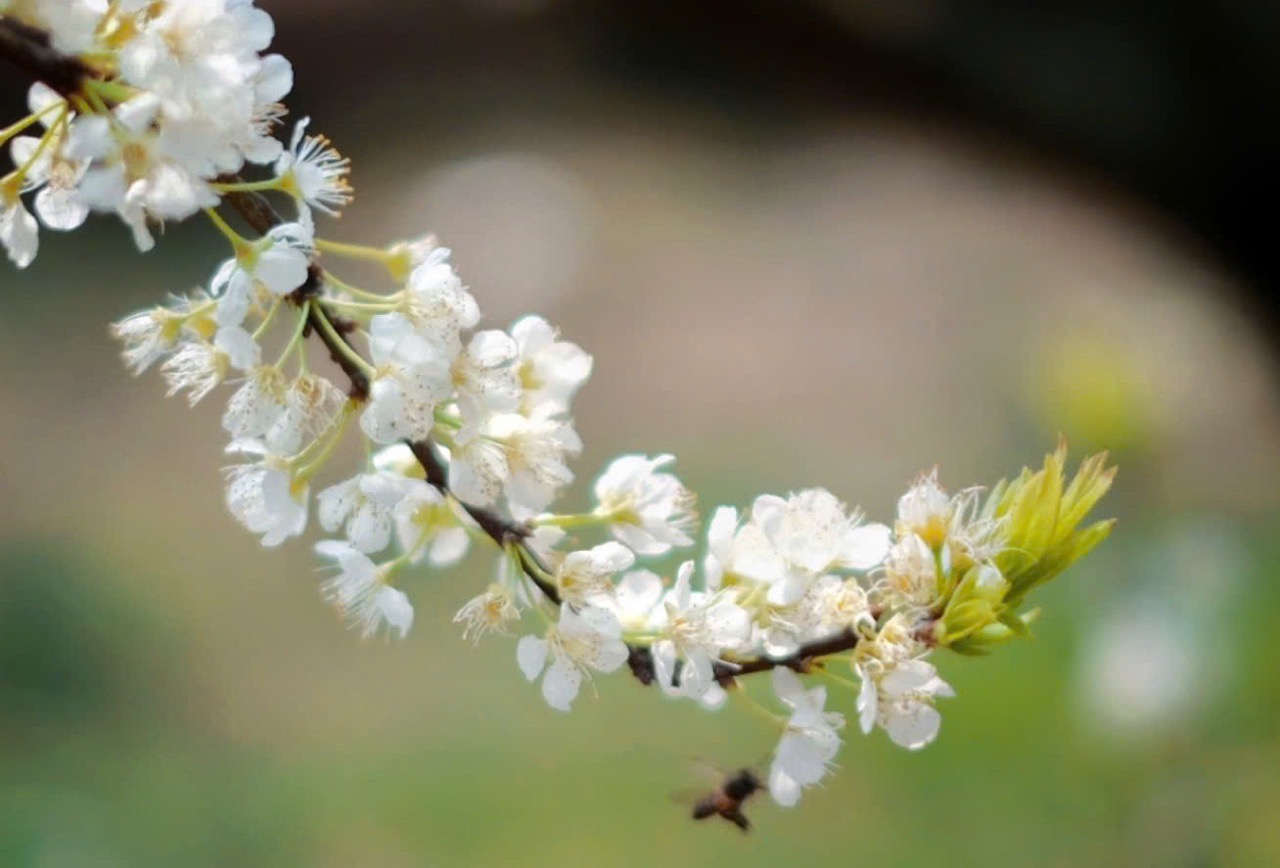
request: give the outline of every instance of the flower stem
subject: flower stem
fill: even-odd
[[[376,369],[348,344],[346,340],[337,331],[322,307],[316,305],[311,307],[310,318],[328,340],[326,342],[329,347],[339,353],[356,368],[370,378],[376,373]]]
[[[244,192],[261,192],[278,190],[280,185],[277,177],[258,181],[215,182],[210,184],[213,189],[221,193]]]
[[[289,341],[275,364],[275,368],[279,370],[290,356],[301,340],[309,319],[311,302],[307,301],[300,310],[295,327]],[[277,301],[277,305],[272,307],[272,315],[279,305]],[[267,325],[265,320],[259,331]]]
[[[325,239],[315,238],[316,249],[323,253],[328,253],[338,256],[365,261],[370,261],[385,265],[391,257],[385,250],[369,246],[338,242]]]

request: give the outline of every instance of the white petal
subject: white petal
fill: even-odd
[[[515,341],[506,333],[496,330],[487,330],[476,333],[472,338],[468,348],[468,355],[474,364],[482,368],[491,368],[512,362],[516,358],[518,351]]]
[[[19,200],[0,214],[0,246],[5,247],[10,260],[19,268],[27,268],[35,258],[38,250],[38,224]]]
[[[345,522],[355,503],[355,495],[358,489],[357,480],[353,478],[333,485],[320,492],[317,498],[317,516],[325,531],[334,532]]]
[[[562,711],[569,711],[573,700],[578,695],[583,673],[565,661],[558,659],[552,663],[543,680],[542,687],[543,696],[552,708]]]
[[[910,750],[917,750],[932,742],[936,737],[940,728],[941,716],[934,707],[925,703],[912,703],[908,708],[892,715],[887,721],[886,729],[893,742]]]
[[[805,701],[805,690],[802,682],[795,672],[788,668],[780,666],[773,669],[772,680],[775,693],[780,700],[792,708],[796,707]]]
[[[238,326],[227,326],[219,329],[216,334],[214,342],[217,347],[227,354],[233,367],[242,371],[247,371],[258,365],[261,357],[261,348],[247,331]]]
[[[936,669],[930,664],[923,660],[908,660],[898,665],[881,680],[880,685],[882,690],[889,696],[900,696],[910,691],[919,690],[936,678]]]
[[[520,639],[517,645],[517,663],[528,681],[535,680],[544,667],[548,651],[548,644],[544,638],[530,635],[526,635]]]
[[[860,726],[864,734],[869,734],[873,728],[877,717],[878,705],[878,691],[875,682],[864,669],[860,669],[859,674],[862,680],[861,686],[857,702]]]
[[[260,254],[254,270],[255,277],[265,285],[269,291],[278,296],[284,296],[301,286],[307,279],[308,260],[306,254],[298,249],[280,244],[277,244]]]
[[[616,588],[615,597],[622,620],[637,621],[644,619],[654,609],[663,592],[662,579],[652,572],[645,570],[637,570],[626,573],[619,582]]]
[[[591,558],[594,566],[601,572],[613,574],[633,566],[635,562],[635,556],[633,552],[618,542],[607,542],[599,545],[590,550]]]
[[[412,626],[414,615],[413,608],[406,595],[401,591],[392,587],[384,586],[378,590],[376,597],[376,605],[383,620],[392,629],[398,633],[398,638],[404,639]]]
[[[46,186],[37,193],[34,202],[35,208],[40,218],[47,227],[60,231],[68,231],[76,229],[84,223],[89,213],[89,209],[77,199],[73,191],[50,186]]]
[[[888,551],[890,542],[890,530],[885,524],[870,524],[855,528],[846,535],[842,543],[841,563],[846,566],[861,570],[870,569],[883,561]]]
[[[392,529],[390,512],[366,501],[355,512],[348,526],[348,536],[354,546],[362,552],[370,553],[381,551],[390,543]]]
[[[612,672],[620,668],[629,659],[629,652],[626,646],[621,640],[616,640],[603,642],[598,648],[596,652],[587,662],[598,671],[606,673]]]
[[[429,544],[428,559],[433,566],[442,567],[450,566],[463,558],[469,549],[470,538],[465,528],[455,527],[439,531],[434,540]]]
[[[768,786],[770,795],[778,805],[785,807],[792,807],[798,803],[801,793],[801,786],[793,779],[792,779],[776,761],[771,768]]]

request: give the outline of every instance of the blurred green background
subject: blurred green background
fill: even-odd
[[[850,731],[837,774],[787,812],[759,798],[750,837],[723,823],[694,824],[669,794],[701,783],[695,757],[734,767],[766,756],[776,736],[732,707],[714,715],[667,701],[622,675],[598,680],[567,717],[548,709],[514,664],[514,642],[498,637],[473,650],[449,620],[493,569],[492,553],[476,550],[461,571],[412,579],[417,624],[405,643],[359,642],[318,599],[316,565],[303,541],[265,552],[221,507],[219,399],[194,410],[165,399],[156,374],[130,380],[106,332],[109,320],[208,278],[223,252],[203,225],[171,226],[156,253],[140,258],[121,227],[103,219],[72,237],[48,234],[30,272],[0,271],[0,864],[17,866],[950,864],[955,865],[1280,865],[1280,658],[1270,629],[1280,600],[1280,414],[1272,349],[1237,307],[1240,280],[1172,218],[1083,168],[989,131],[919,111],[909,95],[849,103],[806,87],[762,97],[741,81],[715,88],[723,50],[696,71],[657,59],[644,75],[625,74],[562,3],[493,2],[429,6],[267,3],[300,79],[296,104],[353,159],[358,200],[329,237],[376,242],[436,230],[494,326],[538,310],[596,357],[596,373],[576,403],[586,448],[572,505],[601,464],[622,451],[673,452],[705,508],[820,483],[884,520],[913,474],[936,463],[952,489],[1014,473],[1067,435],[1075,455],[1110,447],[1122,473],[1100,513],[1121,519],[1111,541],[1036,599],[1046,610],[1033,639],[979,660],[939,655],[941,673],[956,687],[938,742],[916,755]]]

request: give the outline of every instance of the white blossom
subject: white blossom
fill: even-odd
[[[285,393],[281,412],[276,415],[263,436],[268,447],[274,452],[282,454],[293,454],[328,431],[347,401],[347,396],[332,382],[324,377],[304,372],[294,379]]]
[[[935,698],[955,696],[952,688],[940,678],[932,665],[922,659],[909,659],[887,668],[859,667],[862,686],[858,699],[860,726],[866,734],[877,724],[884,728],[893,742],[910,750],[920,749],[935,740],[942,720],[934,705]]]
[[[879,524],[861,525],[861,515],[855,511],[851,516],[833,495],[822,489],[809,489],[784,498],[764,494],[754,500],[748,521],[739,528],[736,512],[717,511],[708,532],[708,554],[705,567],[709,588],[718,584],[725,573],[768,586],[767,601],[774,606],[789,606],[801,600],[814,581],[829,570],[866,570],[881,562],[888,547],[889,529]]]
[[[899,538],[890,550],[884,565],[884,586],[889,599],[896,604],[912,606],[926,606],[938,595],[938,570],[935,554],[920,536],[913,532]]]
[[[829,770],[840,745],[838,730],[844,726],[844,717],[837,713],[824,711],[826,691],[822,686],[805,689],[799,677],[786,667],[773,669],[773,686],[778,699],[793,710],[774,756],[769,775],[769,792],[777,803],[784,806],[792,806],[798,802],[802,788],[819,783]]]
[[[673,455],[660,455],[651,459],[641,455],[625,455],[614,460],[595,483],[594,492],[597,502],[595,514],[608,520],[609,530],[618,539],[641,556],[654,556],[664,554],[673,548],[692,545],[693,541],[689,534],[696,524],[695,498],[674,475],[657,471],[675,461]]]
[[[465,502],[487,506],[506,496],[513,514],[530,515],[546,508],[574,478],[566,459],[581,452],[582,444],[571,424],[564,419],[541,417],[530,418],[514,413],[501,413],[491,417],[481,433],[457,442],[451,456],[449,486]]]
[[[391,473],[379,471],[372,473],[363,473],[329,487],[317,495],[317,519],[326,531],[333,532],[345,526],[348,541],[356,549],[365,553],[379,552],[391,542],[394,509],[403,498],[410,483],[427,484]]]
[[[88,168],[87,161],[70,159],[63,154],[62,144],[67,123],[74,119],[74,114],[64,110],[56,114],[50,110],[66,103],[62,97],[42,83],[36,82],[29,91],[28,105],[32,113],[40,115],[46,130],[42,137],[18,136],[11,141],[11,151],[15,165],[26,168],[26,187],[37,191],[34,201],[35,211],[44,225],[52,229],[66,231],[78,228],[87,218],[89,210],[78,198],[76,188]]]
[[[628,650],[621,638],[621,628],[612,613],[602,608],[587,606],[578,611],[568,604],[560,607],[559,623],[548,628],[545,637],[526,635],[517,644],[517,661],[526,678],[532,682],[546,669],[542,684],[543,697],[553,709],[568,711],[580,688],[581,682],[588,669],[609,673],[621,667],[628,658]]]
[[[510,470],[504,445],[487,437],[476,436],[469,440],[455,444],[448,467],[448,487],[463,502],[479,506],[490,506],[500,498],[509,477]]]
[[[623,574],[611,593],[596,602],[614,613],[624,630],[643,631],[654,629],[666,615],[659,605],[666,591],[661,577],[649,570],[633,570]]]
[[[704,560],[703,571],[706,587],[713,590],[720,587],[726,578],[765,581],[781,574],[786,565],[760,527],[750,522],[740,525],[738,510],[732,507],[718,507],[707,527],[707,552]]]
[[[1003,545],[1002,524],[1000,520],[981,514],[979,488],[969,488],[950,497],[939,485],[936,468],[917,478],[908,492],[899,499],[895,529],[899,539],[915,533],[930,549],[942,552],[949,564],[962,568],[993,557]]]
[[[508,634],[507,625],[519,618],[519,610],[511,590],[495,582],[483,593],[469,600],[457,613],[452,622],[463,625],[463,638],[477,644],[484,635],[492,632]]]
[[[388,567],[379,567],[365,554],[348,543],[327,539],[316,544],[315,549],[318,554],[334,561],[340,572],[322,585],[322,592],[326,600],[335,605],[352,628],[358,630],[362,638],[371,638],[384,627],[402,640],[410,630],[414,617],[413,607],[404,593],[388,584]]]
[[[168,397],[186,390],[188,403],[194,406],[225,378],[231,369],[248,371],[260,363],[261,349],[249,334],[237,326],[219,328],[213,341],[191,341],[184,344],[163,363],[160,370],[169,385]]]
[[[134,375],[139,375],[157,361],[170,353],[177,347],[185,326],[196,334],[216,331],[216,324],[208,314],[211,303],[202,292],[189,296],[176,296],[168,307],[159,306],[127,316],[110,327],[112,335],[124,344],[122,355],[127,366]]]
[[[284,410],[285,397],[289,387],[289,378],[275,365],[260,365],[251,369],[242,385],[232,395],[222,419],[222,427],[235,439],[261,439]]]
[[[410,554],[410,563],[417,563],[424,559],[433,567],[445,567],[458,562],[468,551],[470,538],[467,529],[461,522],[457,513],[445,496],[434,487],[419,479],[408,479],[404,494],[394,508],[394,520],[400,548]]]
[[[517,347],[511,337],[498,330],[485,330],[473,335],[465,350],[459,353],[453,362],[452,377],[455,398],[463,423],[463,428],[457,435],[459,439],[468,440],[477,435],[492,414],[516,411],[520,398],[520,386],[513,365],[516,359]]]
[[[518,346],[518,373],[523,392],[521,411],[526,415],[558,413],[567,413],[572,399],[579,387],[589,378],[592,367],[592,357],[575,344],[558,340],[558,334],[544,318],[532,315],[520,319],[511,327],[511,335]]]
[[[35,219],[28,211],[17,193],[9,194],[0,185],[0,246],[4,247],[9,259],[19,268],[27,268],[36,257],[38,250],[38,225]]]
[[[861,524],[862,515],[856,509],[851,515],[834,495],[824,489],[816,488],[795,493],[784,499],[770,495],[759,496],[752,505],[752,521],[760,526],[786,562],[795,568],[814,574],[842,568],[865,570],[880,564],[888,548],[889,529],[883,524]]]
[[[274,172],[282,182],[282,189],[301,203],[335,217],[353,198],[347,178],[350,170],[350,161],[340,155],[324,135],[304,136],[310,119],[304,117],[296,124],[289,148],[282,153],[275,163]]]
[[[181,319],[172,316],[162,307],[133,314],[110,326],[113,336],[124,343],[125,347],[122,353],[126,365],[134,375],[139,375],[173,349],[180,333]]]
[[[845,578],[829,575],[820,578],[811,587],[806,597],[812,612],[812,622],[821,633],[832,633],[874,628],[875,620],[871,613],[867,590],[854,578]]]
[[[580,606],[593,601],[595,597],[611,595],[614,586],[613,578],[616,574],[631,567],[635,561],[634,553],[617,542],[606,542],[587,550],[571,552],[565,556],[555,570],[553,578],[563,601],[571,605]]]
[[[658,632],[659,637],[651,647],[657,680],[666,690],[697,699],[715,687],[714,665],[724,650],[736,650],[751,634],[750,617],[725,590],[709,594],[691,591],[691,580],[694,569],[693,561],[687,561],[679,568],[675,584],[664,600]]]
[[[429,435],[435,424],[435,409],[451,392],[451,357],[433,340],[419,331],[408,317],[399,313],[376,315],[370,322],[370,353],[376,372],[371,384],[368,402],[361,418],[361,427],[369,438],[378,443],[387,444],[403,440],[420,440]]]
[[[240,254],[221,265],[210,282],[210,293],[219,299],[217,319],[220,325],[240,325],[253,302],[258,300],[259,288],[270,298],[280,298],[294,291],[306,281],[313,244],[313,231],[302,223],[287,223],[274,227]]]
[[[308,507],[309,487],[294,478],[288,465],[272,454],[259,441],[246,440],[233,442],[227,449],[229,453],[246,455],[260,460],[227,468],[226,504],[233,516],[250,532],[262,535],[262,544],[267,547],[277,546],[289,537],[300,535],[306,528]]]
[[[410,273],[406,289],[407,316],[420,337],[431,342],[451,361],[461,350],[461,332],[474,327],[480,321],[480,310],[474,298],[465,288],[449,261],[450,249],[437,246]]]
[[[115,107],[111,118],[101,115],[79,116],[71,126],[65,152],[68,159],[89,161],[90,165],[78,187],[79,200],[95,210],[116,211],[134,228],[142,250],[150,248],[149,234],[144,231],[147,217],[157,220],[183,220],[200,210],[217,204],[218,197],[205,180],[190,170],[183,143],[176,141],[172,129],[156,130],[162,103],[153,93],[144,92]]]

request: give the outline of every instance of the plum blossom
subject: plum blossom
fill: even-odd
[[[388,584],[390,565],[378,566],[365,554],[348,543],[334,540],[325,540],[316,544],[315,549],[318,554],[333,561],[339,569],[338,575],[326,580],[322,586],[323,596],[339,610],[352,628],[358,631],[363,639],[371,638],[384,628],[403,640],[411,628],[414,617],[413,607],[404,593]]]
[[[327,488],[317,496],[317,519],[326,531],[333,532],[344,526],[352,548],[365,553],[379,552],[391,542],[394,510],[403,498],[410,483],[426,484],[391,473],[378,471],[373,473],[363,473]]]
[[[773,686],[778,699],[793,710],[774,756],[769,773],[769,793],[779,805],[790,807],[798,802],[803,788],[819,783],[829,770],[840,745],[838,730],[844,726],[844,717],[838,713],[824,711],[827,690],[822,686],[805,689],[799,677],[787,668],[779,667],[773,670]]]
[[[452,371],[454,395],[464,426],[458,435],[459,439],[468,440],[475,436],[491,416],[497,413],[510,413],[518,408],[520,397],[520,386],[513,366],[518,350],[513,339],[502,331],[486,330],[474,334],[465,350],[459,353],[454,361]]]
[[[219,328],[212,341],[190,341],[181,345],[161,366],[161,373],[168,383],[168,397],[186,390],[188,403],[193,406],[223,381],[231,369],[247,372],[259,364],[262,350],[247,331],[237,326]]]
[[[679,568],[675,584],[664,600],[657,632],[659,639],[651,646],[657,679],[665,690],[698,699],[715,687],[714,664],[725,650],[737,650],[749,637],[751,633],[750,615],[735,602],[730,592],[722,591],[709,594],[690,590],[694,566],[693,561],[687,561]]]
[[[869,733],[876,724],[884,728],[893,742],[910,750],[918,750],[935,740],[942,718],[934,706],[935,698],[955,696],[952,688],[938,676],[935,667],[921,659],[910,659],[886,669],[869,666],[859,668],[862,686],[858,699],[860,725],[864,733]]]
[[[233,516],[250,532],[262,535],[262,546],[275,547],[291,536],[301,535],[307,524],[309,489],[305,483],[295,479],[288,464],[272,454],[259,441],[245,440],[233,442],[227,449],[228,453],[246,455],[260,460],[227,467],[226,503]]]
[[[544,698],[553,709],[568,711],[579,691],[583,676],[589,677],[588,669],[606,673],[614,671],[623,665],[628,657],[628,650],[621,638],[621,628],[613,614],[604,609],[588,605],[577,611],[572,605],[560,607],[560,622],[549,627],[544,638],[526,634],[517,644],[517,661],[526,678],[532,682],[546,669],[541,686]]]
[[[352,201],[352,191],[347,179],[350,169],[350,162],[334,149],[327,138],[321,135],[306,136],[305,132],[310,122],[310,118],[302,118],[295,126],[290,146],[281,153],[274,166],[274,172],[281,182],[281,189],[293,197],[300,207],[311,207],[333,217]]]
[[[307,280],[310,257],[313,251],[313,230],[301,223],[287,223],[273,228],[259,240],[240,249],[235,257],[223,262],[210,282],[210,293],[219,299],[217,318],[220,325],[238,325],[242,323],[252,303],[258,300],[260,288],[268,298],[280,298],[296,290]]]
[[[480,309],[474,298],[466,289],[449,261],[451,251],[444,247],[434,247],[409,275],[404,299],[406,316],[420,337],[434,345],[450,362],[462,349],[461,333],[474,327],[480,321]]]
[[[613,592],[613,576],[635,564],[635,554],[617,542],[606,542],[588,550],[571,552],[564,557],[556,568],[553,578],[563,601],[574,606],[581,606],[589,602],[595,602],[596,597],[607,596]]]
[[[33,262],[38,252],[38,225],[35,219],[27,209],[16,191],[11,191],[0,181],[0,246],[4,247],[9,259],[19,268],[25,268]]]
[[[675,461],[673,455],[660,455],[650,459],[639,455],[624,455],[614,460],[595,483],[594,491],[597,502],[595,515],[608,521],[609,530],[618,539],[641,556],[655,556],[664,554],[673,548],[692,545],[693,541],[689,534],[696,524],[695,498],[674,475],[657,471]]]
[[[518,347],[518,360],[517,372],[523,391],[521,410],[525,415],[567,413],[574,394],[589,377],[592,369],[592,357],[575,344],[559,340],[555,329],[542,317],[531,315],[518,320],[511,328],[511,335]]]
[[[424,560],[434,567],[450,566],[463,558],[468,550],[470,541],[468,530],[447,498],[434,487],[418,479],[405,479],[403,495],[394,507],[393,514],[397,538],[401,549],[406,552],[410,563],[418,563]]]
[[[75,114],[69,111],[63,98],[46,85],[37,81],[28,91],[28,109],[39,118],[46,131],[41,137],[17,136],[11,141],[11,152],[15,166],[25,167],[25,187],[38,191],[34,199],[34,208],[42,223],[49,228],[62,231],[74,230],[84,223],[90,210],[77,198],[76,189],[88,167],[87,161],[71,159],[64,155],[62,145],[68,124],[74,120]]]
[[[499,583],[489,585],[485,592],[469,600],[454,617],[453,623],[463,624],[463,639],[478,644],[479,640],[489,633],[508,634],[507,625],[519,618],[520,612],[512,590]]]
[[[388,444],[403,440],[419,440],[429,435],[435,424],[435,408],[449,397],[451,390],[450,366],[453,361],[431,337],[420,332],[408,317],[399,313],[374,316],[370,323],[370,354],[375,370],[366,407],[361,417],[361,427],[369,438],[377,443]]]

